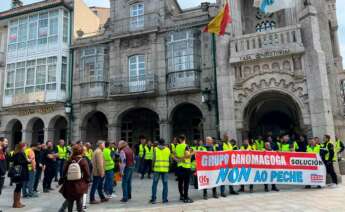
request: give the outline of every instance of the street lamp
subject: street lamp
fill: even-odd
[[[208,110],[211,111],[212,107],[211,100],[211,90],[208,88],[204,88],[206,89],[202,90],[202,103],[204,103],[208,106]]]
[[[66,102],[65,105],[65,113],[69,115],[70,113],[71,115],[72,108],[71,104],[68,102]]]

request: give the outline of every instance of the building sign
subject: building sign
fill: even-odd
[[[207,152],[196,152],[196,166],[199,189],[213,188],[223,185],[235,185],[258,184],[277,184],[300,185],[317,185],[324,186],[326,181],[326,169],[319,154],[311,153],[284,152],[264,151],[235,151]]]
[[[257,60],[267,58],[283,56],[290,54],[290,50],[288,49],[283,49],[279,50],[269,50],[255,54],[251,54],[243,56],[240,57],[240,61],[246,61]]]
[[[47,106],[40,106],[35,108],[25,109],[18,109],[15,111],[16,115],[21,116],[25,116],[37,113],[43,114],[47,114],[55,111],[55,105],[51,105]]]
[[[43,91],[39,92],[31,93],[27,94],[15,95],[13,99],[13,105],[24,104],[36,102],[44,102],[45,98],[45,92]]]

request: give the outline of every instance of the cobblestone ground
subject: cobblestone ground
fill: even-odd
[[[329,188],[305,190],[303,187],[291,186],[279,186],[281,192],[276,192],[264,193],[262,186],[256,186],[254,194],[244,193],[238,196],[229,196],[226,198],[203,200],[201,191],[191,189],[191,197],[196,201],[192,204],[183,204],[178,201],[177,183],[171,174],[169,184],[169,203],[164,205],[160,203],[153,205],[148,203],[151,193],[151,185],[152,181],[149,179],[140,180],[136,175],[133,184],[133,200],[126,204],[120,203],[121,195],[121,191],[120,187],[116,187],[116,193],[118,196],[107,203],[89,207],[86,211],[99,212],[121,212],[138,211],[161,212],[197,212],[244,211],[263,211],[268,212],[272,211],[291,212],[316,212],[320,211],[341,212],[345,212],[345,185],[340,185],[336,188]],[[29,199],[23,199],[23,203],[27,206],[22,209],[11,209],[13,187],[9,187],[6,181],[6,187],[0,199],[0,209],[4,212],[20,211],[31,212],[57,212],[63,200],[62,196],[56,190],[48,194],[40,193],[40,197]],[[158,199],[161,199],[161,195],[162,189],[160,184],[158,191],[159,192]],[[211,191],[208,195],[211,196]]]

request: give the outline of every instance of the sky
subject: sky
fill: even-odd
[[[344,60],[344,65],[345,63],[345,11],[345,1],[343,0],[337,0],[338,23],[339,25],[339,35],[340,47]],[[182,8],[186,8],[193,7],[198,5],[202,2],[207,1],[211,2],[215,2],[215,0],[178,0]],[[83,0],[90,6],[94,6],[109,7],[109,0]],[[11,0],[0,0],[0,11],[2,11],[10,8],[10,4]],[[27,4],[39,1],[41,0],[22,0],[24,4]]]

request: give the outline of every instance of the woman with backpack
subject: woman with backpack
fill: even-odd
[[[83,208],[82,199],[84,194],[87,193],[90,180],[90,175],[88,163],[83,157],[84,153],[83,145],[77,144],[72,147],[72,155],[70,159],[66,163],[64,167],[63,173],[63,177],[60,183],[62,186],[60,192],[66,200],[64,205],[67,204],[68,212],[73,212],[73,205],[75,201],[76,203],[78,212],[84,212]],[[64,206],[58,211],[60,212],[65,211]]]
[[[13,203],[13,208],[22,208],[26,206],[22,204],[21,203],[20,201],[21,197],[21,192],[23,185],[24,182],[28,181],[29,177],[28,164],[31,162],[27,158],[24,152],[24,150],[26,146],[27,145],[23,143],[19,143],[16,147],[13,156],[13,166],[9,171],[9,175],[12,179],[12,180],[16,185],[15,190],[14,188]]]

